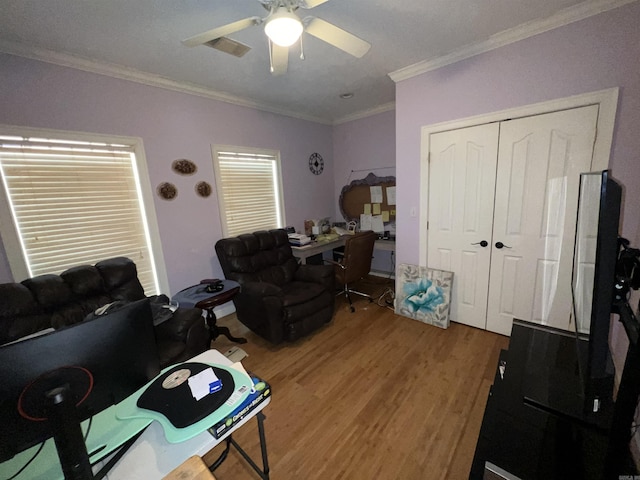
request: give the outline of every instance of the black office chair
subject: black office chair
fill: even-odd
[[[371,263],[373,256],[374,245],[378,235],[371,231],[356,234],[346,239],[343,258],[338,261],[328,261],[335,265],[336,282],[344,287],[337,295],[344,294],[349,301],[351,312],[355,311],[350,294],[354,294],[362,296],[372,301],[374,300],[370,295],[353,289],[350,285],[360,280],[368,274],[371,268]]]

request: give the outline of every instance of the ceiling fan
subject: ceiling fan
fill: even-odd
[[[301,19],[296,13],[299,8],[310,9],[329,1],[327,0],[258,0],[265,9],[269,10],[269,14],[263,18],[255,16],[240,20],[205,32],[186,39],[181,42],[186,46],[193,47],[217,40],[244,29],[254,26],[264,25],[264,29],[269,41],[270,63],[271,73],[275,75],[286,73],[288,65],[288,48],[300,39],[301,43],[301,53],[300,58],[304,59],[301,36],[305,32],[358,58],[362,57],[369,50],[371,45],[367,42],[344,30],[330,23],[316,17],[308,16]]]

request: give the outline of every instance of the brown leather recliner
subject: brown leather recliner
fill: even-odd
[[[20,283],[10,283],[0,284],[0,344],[7,343],[37,332],[51,328],[56,329],[83,321],[90,314],[100,307],[115,301],[133,301],[145,298],[144,290],[138,279],[136,265],[131,259],[118,257],[99,262],[94,265],[85,265],[73,267],[58,275],[46,274],[27,279]],[[200,309],[190,308],[179,308],[165,321],[159,324],[157,316],[154,320],[157,346],[161,367],[184,361],[210,348],[209,334]]]
[[[331,321],[334,311],[335,300],[334,295],[335,281],[333,267],[329,265],[299,265],[292,253],[285,230],[279,230],[262,231],[219,240],[215,245],[215,249],[226,278],[238,282],[241,286],[241,292],[233,299],[238,319],[255,333],[275,344],[285,341],[294,341],[312,332]]]

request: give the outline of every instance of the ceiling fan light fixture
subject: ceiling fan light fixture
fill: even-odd
[[[294,44],[301,36],[303,29],[302,23],[298,17],[284,7],[279,7],[275,13],[267,19],[264,29],[266,34],[273,43],[282,47],[288,47]]]

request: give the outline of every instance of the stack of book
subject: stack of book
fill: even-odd
[[[251,375],[251,377],[254,387],[248,397],[235,409],[226,417],[212,426],[207,430],[216,438],[220,438],[230,429],[244,418],[267,398],[271,395],[271,389],[268,383],[255,376]]]

